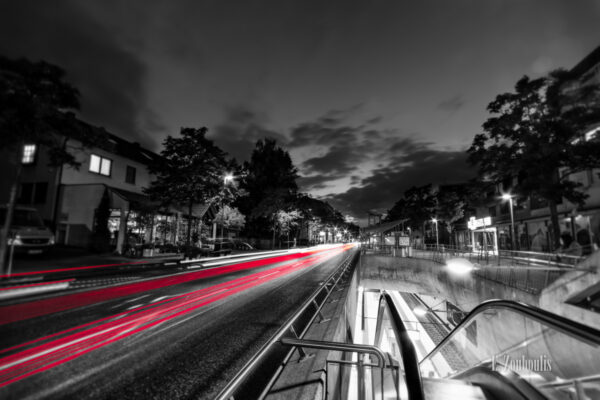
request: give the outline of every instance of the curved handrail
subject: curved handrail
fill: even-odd
[[[390,315],[393,329],[399,342],[399,348],[404,368],[406,385],[410,400],[424,400],[424,395],[419,364],[414,345],[411,339],[393,300],[389,293],[384,291],[380,297],[380,309],[383,302],[387,305]]]
[[[420,365],[429,359],[450,341],[460,331],[476,317],[480,313],[490,310],[496,310],[502,308],[511,310],[527,316],[537,321],[549,326],[570,336],[578,338],[580,340],[596,346],[600,346],[600,331],[596,329],[553,313],[524,303],[507,300],[488,300],[475,307],[448,335],[428,354],[421,360]]]

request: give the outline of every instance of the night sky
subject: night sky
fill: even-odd
[[[570,68],[600,44],[600,0],[554,1],[549,0],[329,1],[224,1],[107,1],[4,1],[0,2],[0,54],[48,61],[66,68],[69,80],[82,92],[82,118],[157,151],[166,134],[177,134],[181,126],[207,126],[216,143],[240,161],[247,159],[256,140],[265,136],[274,137],[289,150],[303,177],[299,182],[302,189],[331,202],[336,208],[363,221],[368,209],[388,209],[410,185],[460,182],[473,176],[473,169],[466,165],[464,152],[486,118],[485,106],[496,94],[510,89],[521,75],[537,76],[557,67]]]

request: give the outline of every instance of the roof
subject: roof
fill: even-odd
[[[409,220],[410,219],[401,219],[397,220],[381,224],[365,228],[363,230],[364,233],[383,233],[391,230]]]
[[[573,67],[570,72],[574,78],[579,78],[583,75],[589,70],[600,62],[600,46],[599,46],[581,60],[578,64]]]
[[[78,122],[84,130],[86,129],[96,134],[98,138],[106,137],[107,143],[98,146],[109,152],[116,154],[134,161],[140,162],[145,165],[150,165],[160,162],[164,159],[158,154],[142,147],[138,142],[131,142],[105,130],[105,128],[94,126],[84,121],[77,119]]]

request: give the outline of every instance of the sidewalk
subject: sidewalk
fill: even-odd
[[[151,257],[131,258],[111,253],[101,254],[91,253],[85,249],[73,248],[59,247],[52,250],[50,253],[38,256],[19,255],[14,258],[13,263],[12,274],[24,272],[53,270],[54,269],[113,264],[148,263],[152,263],[164,261],[182,259],[181,255],[170,255]]]

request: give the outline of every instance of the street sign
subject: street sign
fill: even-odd
[[[398,236],[399,246],[404,247],[409,247],[410,245],[410,237],[408,236]]]
[[[468,222],[468,227],[470,230],[474,230],[478,228],[487,226],[491,226],[491,218],[490,216],[479,219],[475,219],[475,217],[471,217]]]

